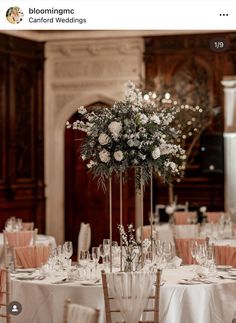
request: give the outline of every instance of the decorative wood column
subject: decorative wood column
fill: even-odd
[[[225,121],[224,128],[224,136],[225,174],[225,211],[229,211],[229,209],[236,207],[236,145],[236,76],[226,76],[221,83],[224,87],[224,117]]]

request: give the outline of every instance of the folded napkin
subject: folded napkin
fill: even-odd
[[[177,256],[176,256],[172,258],[170,262],[174,268],[179,268],[182,262],[182,259]]]
[[[196,266],[196,272],[199,277],[207,277],[209,274],[209,268],[201,266]]]

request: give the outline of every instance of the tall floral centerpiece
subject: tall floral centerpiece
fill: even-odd
[[[159,111],[155,105],[144,100],[142,92],[130,81],[126,86],[126,88],[124,100],[116,102],[111,108],[103,107],[97,111],[88,112],[85,107],[81,107],[77,110],[81,118],[73,123],[73,129],[83,130],[87,135],[81,147],[81,157],[87,164],[88,169],[93,173],[94,177],[98,178],[98,183],[105,186],[106,180],[114,173],[124,172],[130,167],[143,167],[142,178],[145,183],[149,180],[151,169],[166,181],[170,180],[170,178],[179,176],[185,165],[185,151],[178,145],[173,143],[173,139],[178,135],[178,131],[171,126],[175,117],[175,110],[172,108]],[[68,122],[68,127],[72,126]]]
[[[153,173],[163,178],[163,182],[167,182],[176,177],[181,176],[182,171],[185,167],[185,150],[179,145],[175,143],[179,132],[173,126],[176,113],[175,107],[164,108],[151,102],[145,100],[142,92],[131,81],[126,84],[124,99],[115,103],[111,108],[103,107],[95,111],[89,112],[83,106],[78,109],[79,119],[71,125],[68,122],[66,126],[86,132],[86,136],[81,146],[81,157],[87,164],[87,166],[97,180],[99,185],[106,189],[107,178],[109,179],[110,221],[110,238],[112,241],[112,218],[111,177],[114,173],[121,176],[129,167],[136,167],[136,179],[137,187],[142,191],[143,185],[151,179]]]

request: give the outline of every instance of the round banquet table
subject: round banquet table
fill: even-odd
[[[162,279],[165,283],[161,288],[160,303],[160,322],[165,323],[231,323],[235,315],[236,307],[236,280],[232,279],[209,278],[214,283],[210,284],[201,283],[197,285],[180,284],[181,279],[193,277],[193,266],[182,266],[177,269],[167,269],[163,270]],[[63,323],[63,316],[64,300],[70,298],[72,302],[100,309],[101,311],[100,323],[105,323],[103,292],[101,285],[91,286],[84,286],[78,281],[60,284],[52,284],[52,280],[48,278],[40,281],[23,281],[12,278],[13,290],[13,300],[21,303],[23,308],[22,313],[18,316],[12,317],[12,323]]]
[[[56,247],[56,241],[54,237],[46,235],[38,234],[37,233],[36,244],[40,244],[51,245],[52,247]],[[0,262],[2,261],[3,257],[4,246],[3,237],[3,233],[0,233]]]

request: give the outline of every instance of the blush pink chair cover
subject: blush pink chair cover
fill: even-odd
[[[197,215],[196,212],[188,212],[184,211],[182,212],[178,211],[180,212],[174,212],[174,216],[175,224],[179,225],[188,224],[189,224],[188,220],[189,218],[194,219],[196,219]]]
[[[21,247],[17,247],[13,250],[15,250],[16,262],[18,266],[22,266],[24,268],[37,268],[44,264],[48,261],[50,250],[49,246],[42,245],[38,245],[36,246]]]
[[[182,259],[182,263],[185,264],[192,264],[196,263],[191,254],[191,245],[192,241],[196,241],[199,243],[205,243],[206,240],[204,239],[197,239],[185,238],[187,239],[181,238],[175,238],[175,243],[178,256]]]
[[[9,247],[19,247],[28,246],[31,244],[33,244],[34,236],[35,232],[33,231],[21,231],[17,232],[4,232],[6,240],[7,243]]]
[[[22,222],[22,227],[23,231],[33,230],[34,228],[34,222]]]
[[[144,226],[143,229],[143,239],[149,239],[151,235],[151,226]]]
[[[220,218],[224,213],[225,212],[206,212],[207,219],[209,223],[214,223],[214,224],[218,223],[218,222]]]
[[[236,267],[236,247],[232,247],[228,245],[224,246],[214,246],[214,250],[215,260],[217,265],[230,265],[234,267]]]

